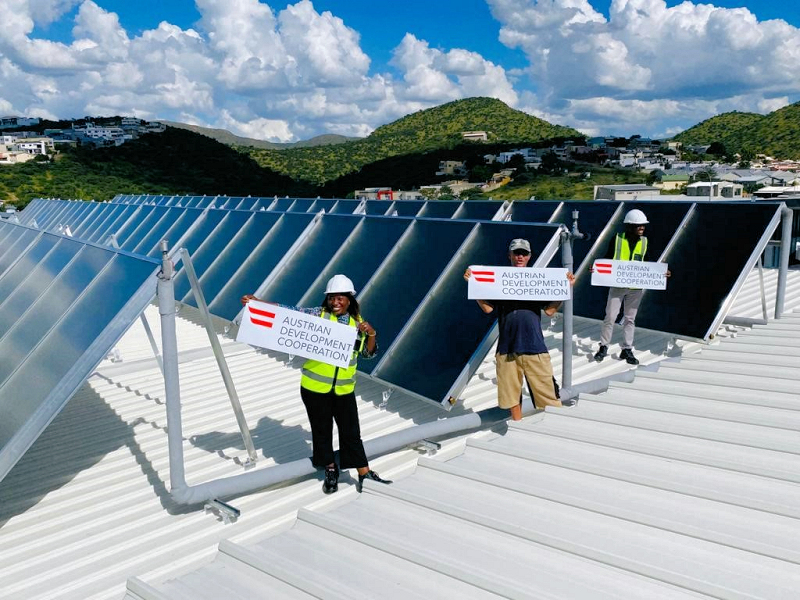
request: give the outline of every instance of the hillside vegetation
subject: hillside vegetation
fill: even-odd
[[[509,107],[499,100],[488,98],[469,98],[418,112],[378,128],[367,138],[340,144],[284,150],[241,148],[260,164],[299,180],[322,184],[359,171],[366,165],[395,156],[429,153],[436,150],[451,149],[463,143],[461,132],[475,130],[488,132],[490,143],[532,143],[552,138],[583,137],[577,130],[552,124]]]
[[[744,153],[750,155],[762,153],[780,159],[800,159],[800,103],[796,103],[775,111],[765,116],[751,113],[730,112],[713,117],[677,135],[673,139],[686,145],[722,142],[729,153]]]
[[[316,189],[259,166],[251,159],[216,141],[189,131],[168,127],[164,133],[146,135],[120,146],[93,150],[80,148],[62,153],[54,163],[30,161],[22,165],[0,166],[0,199],[23,205],[35,197],[48,197],[108,200],[121,193],[217,195],[315,195]]]

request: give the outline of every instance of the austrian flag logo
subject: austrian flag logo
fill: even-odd
[[[491,270],[483,270],[481,271],[472,271],[472,274],[475,276],[475,280],[478,282],[495,283],[495,271]]]
[[[597,272],[601,274],[612,274],[612,263],[596,262],[595,265]]]
[[[250,319],[253,324],[269,328],[273,328],[273,320],[276,316],[274,312],[269,312],[265,310],[260,310],[248,305],[248,310],[250,313]],[[255,318],[257,317],[263,317],[261,318]]]

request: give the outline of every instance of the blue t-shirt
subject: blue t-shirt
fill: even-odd
[[[538,354],[548,352],[543,336],[541,325],[541,312],[549,303],[545,302],[510,300],[496,300],[489,302],[493,307],[498,320],[499,330],[499,338],[497,346],[497,354]]]

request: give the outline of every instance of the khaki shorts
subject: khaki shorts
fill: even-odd
[[[524,376],[533,393],[533,400],[536,408],[542,409],[546,406],[562,406],[561,401],[556,397],[553,379],[553,372],[549,353],[534,354],[516,355],[513,360],[509,360],[509,355],[496,354],[496,368],[498,391],[498,404],[500,408],[509,409],[519,404]]]

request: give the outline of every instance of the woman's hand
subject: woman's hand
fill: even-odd
[[[366,321],[361,321],[358,326],[358,330],[361,332],[366,333],[366,335],[370,337],[375,337],[376,333],[375,329]]]
[[[470,268],[467,268],[463,276],[466,281],[469,281],[470,278],[472,273]]]
[[[241,301],[242,305],[246,305],[249,301],[254,300],[259,301],[259,300],[255,295],[251,294],[246,294],[241,297],[240,301]]]
[[[574,286],[576,279],[575,275],[571,272],[568,272],[567,274],[567,278],[571,286]]]

